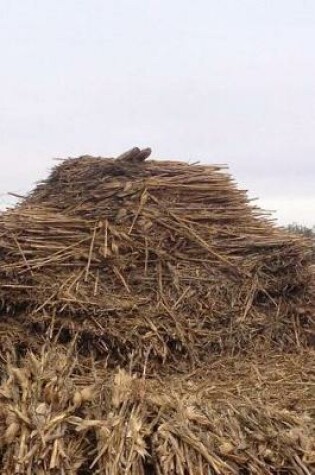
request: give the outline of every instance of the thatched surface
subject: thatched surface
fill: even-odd
[[[261,211],[250,206],[245,193],[238,190],[229,176],[219,166],[200,166],[174,162],[144,162],[151,151],[134,149],[116,160],[87,157],[65,161],[16,208],[0,215],[0,474],[147,475],[311,475],[315,469],[314,274],[311,243],[276,228]]]

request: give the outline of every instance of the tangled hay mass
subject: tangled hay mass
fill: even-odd
[[[311,242],[276,227],[270,219],[250,203],[245,192],[241,191],[222,167],[197,165],[171,161],[146,161],[151,150],[135,148],[116,159],[84,157],[65,160],[17,206],[0,214],[0,364],[2,383],[0,389],[0,465],[2,474],[154,474],[158,475],[253,474],[310,475],[315,468],[314,272]]]

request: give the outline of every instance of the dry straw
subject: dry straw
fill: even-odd
[[[3,382],[0,388],[1,474],[104,474],[108,475],[141,474],[249,474],[311,474],[315,463],[314,396],[314,352],[305,352],[297,356],[275,356],[269,361],[221,360],[226,377],[218,370],[216,361],[209,361],[207,374],[197,376],[192,374],[168,379],[147,378],[123,369],[111,369],[91,358],[79,358],[75,345],[65,348],[46,345],[38,355],[30,353],[22,360],[11,354],[3,371]]]
[[[86,156],[63,161],[19,206],[0,215],[0,363],[2,375],[0,421],[0,473],[9,474],[168,474],[286,474],[309,475],[314,468],[314,372],[313,366],[314,322],[314,284],[310,243],[276,228],[266,215],[249,203],[245,192],[238,190],[230,176],[219,166],[191,165],[179,162],[146,161],[151,150],[135,148],[114,160]]]

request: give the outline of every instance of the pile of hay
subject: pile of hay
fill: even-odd
[[[298,356],[273,357],[264,361],[223,361],[219,364],[210,361],[206,374],[189,375],[173,378],[148,378],[125,369],[112,370],[91,358],[80,359],[74,344],[67,348],[46,346],[38,356],[30,353],[22,361],[12,356],[3,369],[4,381],[0,388],[1,474],[104,474],[113,475],[134,474],[185,474],[189,475],[204,474],[285,474],[310,475],[315,462],[314,442],[314,384],[306,374],[314,376],[314,361],[311,354],[302,353]]]
[[[0,215],[0,362],[2,375],[0,421],[0,473],[145,474],[310,474],[314,464],[314,329],[314,277],[312,271],[312,250],[309,242],[276,228],[260,210],[250,205],[245,192],[238,190],[229,175],[220,166],[204,166],[175,162],[145,161],[151,151],[135,149],[116,159],[84,157],[66,160],[18,206]]]

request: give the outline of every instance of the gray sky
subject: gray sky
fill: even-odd
[[[281,223],[295,221],[310,225],[315,224],[315,49],[315,0],[19,0],[0,0],[0,160],[1,164],[0,201],[6,199],[3,194],[8,191],[25,192],[37,180],[46,175],[53,164],[52,157],[63,157],[84,154],[115,155],[134,145],[151,146],[158,157],[228,164],[237,181],[254,196],[260,197],[261,206],[276,210]]]

